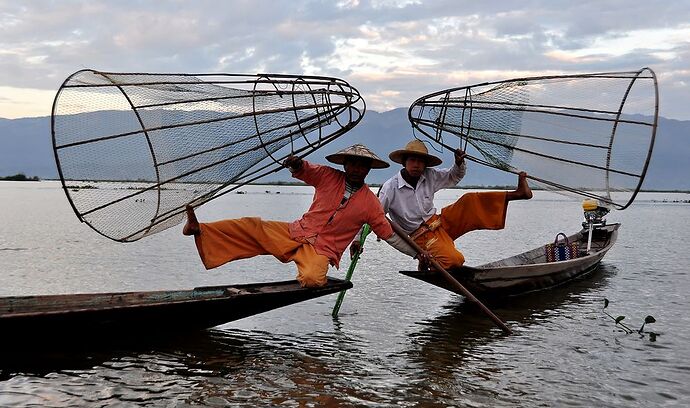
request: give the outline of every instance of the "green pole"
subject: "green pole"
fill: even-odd
[[[350,281],[357,263],[361,253],[357,252],[352,259],[345,278],[346,281]],[[332,313],[333,318],[337,317],[340,308],[345,296],[346,290],[342,290],[339,294]],[[370,226],[368,224],[364,224],[361,235],[359,240],[360,246],[363,250],[364,243],[371,230]]]

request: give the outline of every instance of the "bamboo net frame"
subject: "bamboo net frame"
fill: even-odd
[[[223,74],[112,73],[87,69],[75,73],[66,79],[56,94],[52,109],[51,128],[55,158],[64,192],[77,216],[97,232],[116,241],[131,242],[178,224],[184,220],[184,207],[188,204],[197,206],[281,169],[281,162],[289,155],[306,156],[352,129],[365,114],[365,104],[358,91],[343,80],[331,77],[272,74]]]
[[[635,71],[531,77],[492,82],[443,90],[421,97],[411,105],[408,115],[414,129],[441,148],[468,150],[468,159],[484,165],[514,173],[526,170],[529,178],[548,189],[597,199],[603,204],[622,210],[630,206],[641,187],[652,155],[658,120],[658,86],[655,73],[648,67]]]

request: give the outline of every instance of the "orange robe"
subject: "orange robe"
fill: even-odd
[[[325,284],[329,264],[338,267],[341,256],[363,224],[367,222],[381,239],[389,239],[394,233],[386,219],[379,201],[366,184],[352,195],[345,203],[340,204],[345,192],[345,173],[327,166],[316,165],[303,160],[303,167],[292,175],[315,187],[314,199],[309,209],[300,219],[290,223],[275,221],[264,221],[259,218],[251,217],[200,224],[200,233],[194,237],[202,261],[208,270],[234,260],[248,258],[259,255],[272,255],[283,263],[294,261],[298,268],[297,280],[304,286],[320,286]]]

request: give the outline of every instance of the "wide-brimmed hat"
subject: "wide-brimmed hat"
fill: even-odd
[[[429,154],[426,145],[421,141],[417,139],[408,142],[404,149],[396,150],[389,154],[390,159],[397,163],[404,164],[404,160],[405,156],[412,155],[419,156],[424,158],[428,167],[436,166],[442,163],[442,161],[439,157]]]
[[[337,152],[326,156],[326,159],[330,162],[337,164],[344,164],[347,157],[353,157],[371,159],[371,168],[386,168],[390,166],[389,163],[381,159],[369,149],[365,146],[361,144],[355,144],[355,145],[348,147]]]

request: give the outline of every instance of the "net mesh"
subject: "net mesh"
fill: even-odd
[[[173,226],[184,220],[184,208],[187,204],[198,205],[279,169],[281,161],[290,154],[305,156],[341,135],[356,125],[364,114],[365,106],[357,90],[338,78],[280,75],[107,73],[84,69],[70,76],[58,91],[53,105],[52,128],[55,156],[64,189],[78,217],[102,235],[118,241],[133,241]]]
[[[420,98],[410,107],[409,116],[414,128],[443,147],[450,149],[461,148],[467,151],[470,160],[510,172],[526,171],[529,178],[548,189],[590,197],[619,209],[624,209],[633,201],[642,184],[653,148],[658,116],[658,96],[656,76],[649,68],[638,71],[525,78],[444,90]]]

